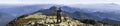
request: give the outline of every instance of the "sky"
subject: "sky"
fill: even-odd
[[[120,3],[120,0],[0,0],[0,4],[90,4],[103,3],[112,3],[120,4],[119,1]]]

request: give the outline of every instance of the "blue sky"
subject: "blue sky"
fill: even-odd
[[[0,0],[0,3],[3,4],[90,4],[103,3],[114,3],[120,4],[119,1],[120,3],[120,0]]]

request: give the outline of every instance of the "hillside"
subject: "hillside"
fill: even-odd
[[[63,15],[61,20],[63,21],[60,23],[56,23],[56,16],[50,16],[42,15],[41,13],[37,13],[32,15],[31,15],[21,18],[17,20],[16,20],[14,24],[10,24],[9,22],[8,26],[35,26],[33,25],[42,26],[94,26],[90,24],[85,24],[81,22],[80,21],[66,16],[67,17],[64,16]],[[101,23],[101,25],[102,25],[102,24]]]
[[[83,7],[82,9],[81,6],[76,5],[78,6],[75,7],[74,7],[62,5],[48,4],[36,4],[34,5],[22,5],[14,7],[4,8],[0,9],[0,15],[1,13],[0,18],[0,26],[4,26],[9,23],[9,22],[15,20],[13,19],[21,18],[19,17],[27,14],[32,15],[30,14],[34,14],[40,12],[41,13],[48,16],[49,15],[54,14],[57,12],[52,8],[50,7],[54,6],[61,7],[63,11],[62,14],[63,16],[67,16],[71,18],[73,18],[79,20],[85,19],[88,18],[94,20],[100,21],[105,23],[114,24],[120,24],[120,18],[119,18],[120,16],[119,13],[120,15],[119,10],[112,11],[110,10],[111,11],[108,10],[110,6],[110,9],[115,9],[113,8],[118,9],[119,7],[119,5],[114,4],[109,4],[111,5],[107,4],[103,5],[105,4],[102,4],[98,5],[100,4],[93,5],[91,4],[90,6],[93,8],[86,7],[89,6],[89,5],[85,5],[85,8],[84,6],[83,4],[84,9]],[[104,8],[105,10],[107,8],[108,11],[103,11]],[[107,5],[109,7],[106,7]],[[76,8],[78,7],[80,8]],[[99,10],[100,8],[101,10]],[[92,7],[93,6],[95,7]],[[97,6],[97,7],[96,8],[96,6]],[[104,7],[101,7],[102,6]],[[116,6],[118,7],[115,7]],[[97,9],[97,10],[96,11],[96,9]],[[97,11],[98,10],[100,11]],[[6,18],[6,16],[7,16],[7,17]],[[3,20],[4,20],[4,21],[3,22]],[[101,9],[101,8],[102,8],[102,9]]]
[[[28,16],[23,15],[23,16],[14,20],[10,22],[7,26],[119,26],[119,24],[111,24],[103,23],[99,21],[97,21],[90,19],[76,20],[78,19],[71,18],[67,16],[63,16],[61,17],[62,19],[60,20],[63,20],[59,23],[56,22],[57,20],[55,15],[53,14],[50,16],[44,15],[41,13],[34,13],[36,14],[26,15]]]

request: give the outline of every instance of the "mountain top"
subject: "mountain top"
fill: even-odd
[[[56,9],[61,8],[61,7],[54,6],[50,8],[45,10],[40,10],[32,14],[30,14],[26,16],[26,15],[24,15],[22,17],[20,17],[12,21],[8,24],[8,26],[12,26],[15,25],[15,26],[21,26],[22,25],[22,26],[34,26],[34,25],[38,25],[38,26],[56,26],[57,25],[57,26],[59,25],[59,26],[79,26],[80,25],[80,26],[96,26],[97,25],[97,26],[103,26],[103,25],[106,25],[109,26],[109,24],[108,23],[105,23],[103,21],[95,20],[100,18],[97,18],[96,16],[93,15],[89,15],[85,13],[82,13],[78,11],[74,13],[68,13],[69,11],[66,12],[66,11],[63,11],[64,14],[62,16],[61,18],[62,18],[61,20],[63,21],[59,23],[56,23]],[[62,8],[66,9],[66,8],[69,9],[69,7],[62,7]],[[81,19],[87,17],[86,19],[83,19],[83,20],[79,20],[80,17]],[[93,19],[90,19],[90,18],[93,18]],[[74,18],[72,18],[73,16]],[[76,17],[77,19],[75,19]],[[114,26],[114,24],[112,26]],[[117,25],[119,25],[118,23]],[[91,17],[88,16],[91,16]],[[104,20],[107,21],[107,20]],[[48,15],[50,15],[48,16]],[[95,19],[93,20],[93,19]],[[72,8],[71,8],[72,9]],[[66,14],[66,15],[65,15]],[[99,24],[99,25],[98,25]],[[115,25],[116,25],[116,24]]]
[[[40,26],[94,26],[91,24],[86,25],[88,24],[84,24],[87,22],[83,23],[80,21],[69,17],[65,17],[63,16],[61,17],[62,19],[61,18],[62,22],[60,23],[56,23],[57,19],[56,21],[56,16],[49,16],[43,15],[40,13],[35,13],[37,14],[30,15],[23,18],[21,18],[15,21],[14,25],[18,26],[35,26],[33,25]],[[13,26],[13,24],[10,24],[9,22],[8,26]],[[102,24],[101,23],[101,25],[102,25]]]

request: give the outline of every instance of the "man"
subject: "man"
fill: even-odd
[[[61,21],[61,12],[62,12],[61,8],[58,8],[57,6],[57,23],[60,23]]]

